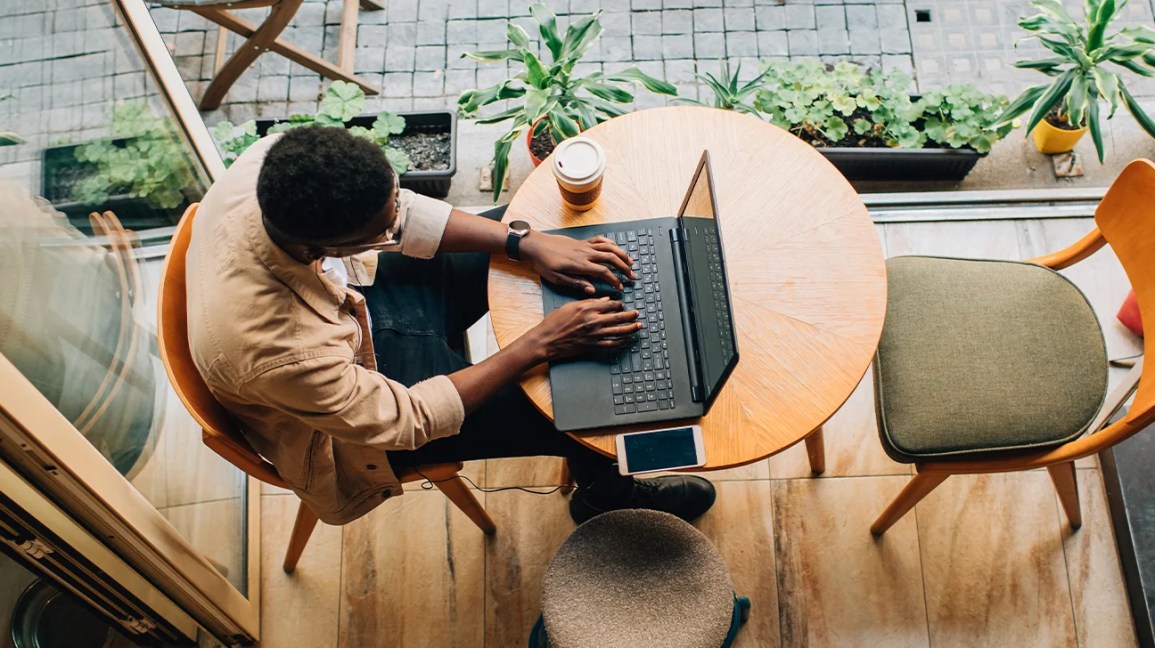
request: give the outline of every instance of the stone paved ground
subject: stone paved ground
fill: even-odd
[[[583,68],[611,72],[633,64],[678,86],[680,95],[708,99],[694,73],[717,70],[723,57],[753,74],[761,61],[818,57],[827,62],[842,60],[910,72],[920,90],[955,82],[970,82],[992,92],[1013,94],[1042,77],[1010,66],[1015,57],[1040,49],[1028,43],[1015,50],[1015,39],[1023,36],[1015,22],[1029,7],[1027,0],[786,0],[634,0],[630,3],[593,0],[546,0],[564,24],[570,17],[601,9],[605,34],[586,57]],[[506,23],[511,20],[537,35],[524,0],[387,0],[385,11],[361,12],[355,71],[384,88],[382,95],[371,99],[370,110],[452,109],[461,91],[502,81],[517,70],[506,64],[478,64],[459,55],[471,49],[503,49]],[[233,87],[221,109],[205,115],[207,123],[314,111],[321,84],[317,76],[279,57],[267,54]],[[157,7],[152,13],[195,97],[199,95],[212,72],[215,30],[197,15]],[[964,183],[963,188],[1056,186],[1048,161],[1013,134]],[[457,175],[452,200],[473,204],[484,198],[476,189],[479,169],[487,162],[502,127],[461,124]],[[340,1],[306,0],[284,38],[332,58],[335,52]],[[1111,123],[1107,136],[1113,152],[1131,156],[1136,130],[1127,115]],[[1075,183],[1107,184],[1123,161],[1102,166],[1088,164],[1088,177]],[[1140,0],[1128,6],[1125,22],[1152,24],[1150,0]],[[514,187],[531,167],[519,146],[512,157]],[[636,108],[666,104],[665,97],[639,94]],[[1140,96],[1155,96],[1155,83],[1136,82],[1133,89]],[[1148,139],[1142,136],[1138,154],[1152,154]]]

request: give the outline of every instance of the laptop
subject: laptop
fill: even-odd
[[[555,423],[559,430],[570,431],[699,417],[707,412],[738,361],[737,341],[718,220],[718,212],[708,151],[703,152],[677,216],[566,228],[551,232],[581,239],[603,235],[616,241],[634,260],[635,281],[624,280],[623,307],[638,310],[643,327],[629,347],[551,363],[550,374]],[[546,314],[580,297],[543,281],[543,307]]]

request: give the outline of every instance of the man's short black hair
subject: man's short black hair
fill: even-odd
[[[371,141],[352,135],[340,127],[306,126],[287,131],[268,150],[258,177],[257,199],[264,216],[277,230],[301,243],[332,243],[359,231],[372,219],[381,213],[393,191],[393,175],[383,151]]]

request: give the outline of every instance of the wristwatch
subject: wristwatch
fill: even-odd
[[[506,251],[508,258],[515,261],[520,260],[520,256],[519,247],[521,239],[528,235],[531,230],[530,226],[526,221],[516,220],[509,223],[507,232]]]

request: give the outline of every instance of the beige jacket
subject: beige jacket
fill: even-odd
[[[431,440],[457,434],[465,414],[459,394],[446,376],[438,376],[408,388],[374,371],[371,335],[366,324],[363,296],[327,280],[317,269],[294,260],[270,240],[263,226],[256,196],[257,176],[273,136],[262,140],[246,151],[208,191],[198,209],[187,259],[189,336],[193,358],[212,392],[237,419],[246,437],[326,524],[344,524],[367,513],[385,498],[403,493],[383,451],[413,449]],[[402,190],[401,201],[404,237],[401,253],[428,259],[437,251],[451,209],[448,204]]]

